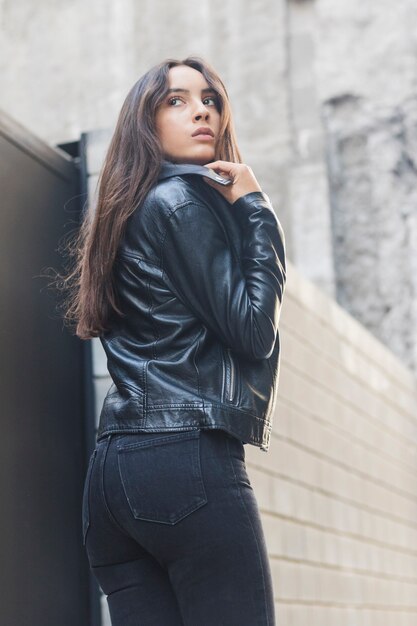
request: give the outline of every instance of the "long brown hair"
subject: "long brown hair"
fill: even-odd
[[[212,67],[200,57],[191,56],[183,60],[167,59],[150,69],[133,85],[124,102],[98,180],[98,194],[95,209],[87,211],[77,235],[67,248],[69,258],[73,259],[72,267],[61,284],[68,295],[64,305],[66,322],[75,327],[75,334],[83,340],[99,336],[107,330],[111,315],[123,315],[117,301],[117,292],[113,276],[113,267],[120,241],[128,218],[143,201],[150,190],[157,182],[163,156],[162,148],[156,130],[154,121],[157,108],[163,101],[169,89],[168,76],[170,68],[180,65],[186,65],[201,72],[208,84],[217,94],[218,107],[221,114],[220,135],[215,158],[235,162],[242,162],[236,140],[227,91],[221,79]]]

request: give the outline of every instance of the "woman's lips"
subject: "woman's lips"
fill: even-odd
[[[192,135],[193,136],[195,136],[201,134],[207,134],[211,136],[214,136],[214,131],[213,133],[212,129],[207,126],[208,127],[200,127],[196,129]]]
[[[214,139],[214,137],[209,134],[201,133],[196,135],[192,138],[199,140],[206,141],[213,141]]]

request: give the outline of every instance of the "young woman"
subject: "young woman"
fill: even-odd
[[[285,244],[281,225],[250,167],[242,164],[234,133],[227,91],[215,71],[198,56],[179,61],[167,59],[141,77],[126,96],[101,174],[95,214],[84,219],[80,235],[77,266],[73,273],[73,300],[67,316],[77,322],[77,335],[84,339],[99,336],[108,357],[108,368],[113,381],[103,404],[95,448],[90,458],[84,489],[82,531],[90,566],[107,598],[113,626],[271,626],[275,624],[272,578],[257,502],[246,471],[244,446],[246,442],[268,451],[280,360],[278,324],[285,282]]]

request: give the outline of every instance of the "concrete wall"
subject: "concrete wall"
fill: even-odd
[[[391,352],[333,300],[306,278],[289,262],[287,283],[281,319],[282,362],[271,448],[266,456],[253,446],[245,446],[248,473],[260,507],[273,572],[278,626],[406,626],[411,626],[417,611],[417,382],[415,377]],[[104,396],[111,382],[107,372],[105,356],[98,339],[93,341],[97,421]],[[108,133],[97,132],[87,138],[87,160],[92,193]],[[109,625],[106,605],[103,597],[103,621]]]
[[[416,69],[417,65],[417,2],[405,0],[393,3],[389,0],[336,2],[329,0],[316,0],[315,5],[315,22],[313,33],[315,44],[315,83],[320,101],[324,130],[330,190],[335,275],[337,276],[336,297],[339,303],[396,353],[405,364],[417,371],[417,99]]]
[[[277,174],[288,159],[287,97],[285,88],[286,56],[284,31],[286,4],[284,0],[204,0],[196,3],[189,0],[178,0],[174,3],[163,0],[91,0],[87,3],[75,0],[68,4],[41,0],[34,6],[30,0],[20,0],[17,4],[7,0],[0,0],[0,67],[1,85],[0,106],[26,126],[53,144],[77,139],[82,132],[113,126],[128,90],[149,67],[167,57],[181,58],[195,53],[211,62],[221,75],[229,91],[243,154],[271,192],[278,195]]]
[[[40,0],[35,5],[28,0],[0,0],[0,108],[53,144],[79,138],[80,132],[112,127],[129,88],[151,65],[167,57],[203,56],[217,68],[229,90],[244,160],[250,164],[279,211],[286,235],[288,257],[301,272],[347,310],[396,353],[407,366],[417,371],[417,161],[417,91],[415,73],[417,58],[417,3],[413,0],[352,0],[348,2],[317,0],[182,0],[172,3],[165,0],[73,0],[69,3]]]

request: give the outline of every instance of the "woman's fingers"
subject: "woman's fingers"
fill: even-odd
[[[218,160],[213,162],[212,162],[205,165],[205,166],[210,168],[213,169],[224,167],[225,171],[229,171],[228,170],[235,165],[239,165],[232,162],[222,161],[223,160]]]
[[[236,167],[242,164],[236,164],[236,163],[219,160],[214,162],[207,164],[205,166],[215,171],[221,175],[225,175],[231,178],[234,177],[231,175],[235,172],[237,172]]]
[[[251,168],[245,164],[229,162],[221,160],[204,165],[218,174],[232,179],[232,184],[226,187],[213,181],[209,182],[210,179],[205,179],[207,184],[211,184],[215,188],[231,203],[232,203],[248,193],[262,190]]]

